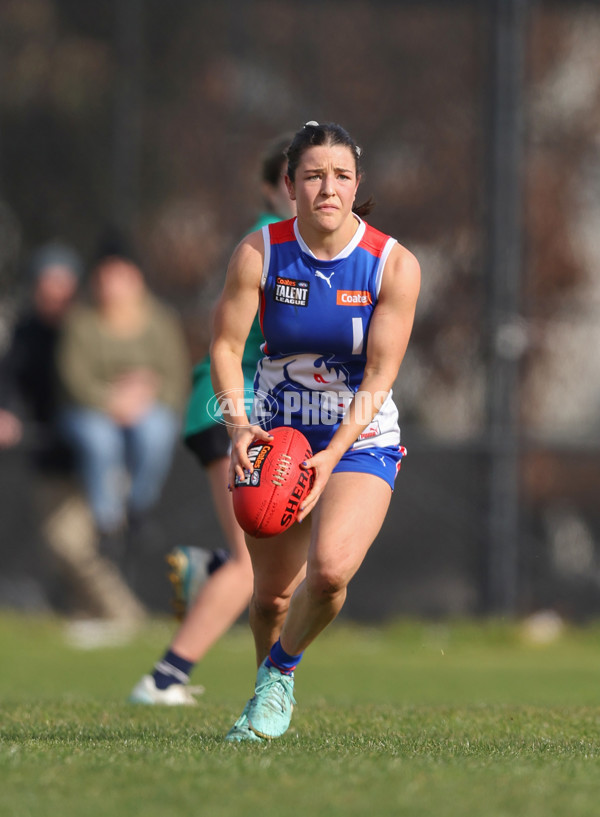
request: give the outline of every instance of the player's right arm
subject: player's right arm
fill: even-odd
[[[238,246],[234,252],[227,271],[224,288],[214,313],[212,340],[210,348],[211,376],[214,392],[219,397],[232,441],[232,467],[230,477],[234,477],[234,472],[243,477],[244,469],[253,470],[247,455],[247,447],[254,437],[269,440],[271,436],[257,426],[251,426],[244,407],[244,378],[241,364],[246,341],[258,308],[264,255],[263,234],[259,231],[250,234]]]

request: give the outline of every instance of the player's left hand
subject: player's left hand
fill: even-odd
[[[306,470],[313,469],[314,477],[314,481],[311,490],[304,500],[297,516],[297,521],[302,522],[310,513],[318,501],[339,458],[331,451],[326,448],[314,455],[303,463],[301,467]]]

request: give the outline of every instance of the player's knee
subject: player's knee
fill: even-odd
[[[318,570],[312,571],[307,575],[307,588],[311,596],[317,599],[324,599],[333,598],[344,592],[348,583],[344,574],[343,574],[333,566],[330,568],[322,568]]]
[[[252,605],[256,614],[262,618],[269,619],[279,616],[286,613],[289,606],[289,598],[272,593],[267,590],[259,590],[255,588],[252,600]]]

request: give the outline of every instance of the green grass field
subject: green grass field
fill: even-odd
[[[517,627],[499,624],[401,622],[381,628],[356,628],[337,622],[312,646],[297,675],[296,694],[299,703],[288,735],[268,745],[228,745],[221,739],[251,693],[254,674],[250,635],[243,625],[229,634],[197,669],[192,680],[207,687],[198,707],[189,710],[135,707],[126,703],[126,695],[141,673],[148,670],[170,637],[172,622],[153,622],[129,645],[85,651],[67,645],[61,621],[4,615],[0,619],[0,816],[5,817],[105,817],[204,815],[215,817],[291,814],[314,817],[402,815],[436,817],[536,817],[596,815],[600,812],[600,628],[568,629],[553,643],[537,647],[524,641]]]

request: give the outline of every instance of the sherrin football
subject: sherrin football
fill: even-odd
[[[248,448],[248,455],[254,470],[243,479],[236,475],[233,490],[233,503],[235,515],[242,529],[253,537],[262,538],[274,536],[288,529],[295,520],[303,498],[308,494],[313,481],[313,471],[300,468],[300,464],[312,456],[312,451],[307,439],[302,433],[290,427],[282,426],[271,429],[272,440],[266,441],[255,439]]]

